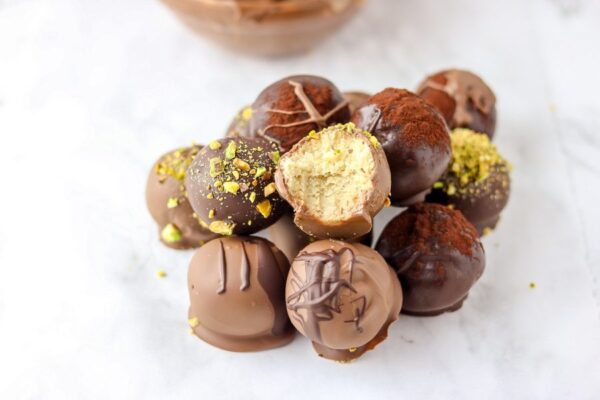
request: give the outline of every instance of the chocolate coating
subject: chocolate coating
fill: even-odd
[[[427,77],[419,86],[417,93],[427,102],[439,110],[444,117],[450,129],[462,127],[485,133],[492,139],[495,131],[496,120],[495,95],[489,87],[480,77],[469,71],[454,69],[437,72]]]
[[[367,104],[354,113],[352,120],[357,126],[370,132],[379,140],[385,152],[391,171],[392,182],[391,195],[392,205],[404,206],[423,201],[425,197],[430,191],[433,184],[445,171],[451,156],[449,132],[443,119],[437,111],[423,100],[408,90],[389,88],[376,94],[369,99]]]
[[[283,153],[289,151],[293,145],[313,130],[320,130],[332,124],[349,122],[350,116],[348,103],[333,83],[321,77],[306,75],[286,77],[272,84],[262,91],[252,105],[252,115],[250,121],[250,135],[263,136],[277,143]]]
[[[461,212],[476,228],[480,235],[485,234],[495,228],[499,220],[501,212],[508,202],[510,191],[510,168],[508,162],[499,155],[494,145],[490,143],[488,138],[485,134],[458,128],[451,133],[453,152],[451,167],[434,186],[431,194],[427,196],[427,202],[438,203],[448,205]]]
[[[315,349],[319,355],[329,359],[345,362],[353,360],[374,347],[386,338],[389,325],[397,319],[402,303],[402,291],[393,271],[377,252],[361,244],[329,240],[323,240],[312,243],[303,250],[293,262],[287,279],[286,290],[286,302],[289,316],[296,329],[311,340]]]
[[[288,258],[291,263],[301,250],[316,239],[305,233],[293,222],[294,217],[292,213],[286,213],[275,223],[266,229],[268,237]],[[369,233],[355,240],[350,241],[357,242],[370,247],[373,240],[373,234],[371,230]]]
[[[349,110],[351,115],[357,110],[363,106],[367,104],[368,100],[371,96],[370,94],[364,92],[356,91],[351,91],[349,92],[343,92],[342,94],[345,100],[348,101]]]
[[[403,313],[421,316],[431,316],[459,309],[473,284],[481,277],[485,264],[485,254],[476,230],[464,217],[460,212],[441,205],[422,203],[410,207],[405,211],[390,221],[383,231],[375,248],[396,271],[400,280],[404,294]]]
[[[229,351],[243,352],[264,350],[285,345],[293,339],[294,331],[287,317],[284,298],[284,291],[289,262],[283,253],[267,240],[256,237],[227,237],[212,240],[195,252],[190,264],[188,274],[188,286],[190,299],[189,322],[195,335],[210,344]]]
[[[318,133],[314,132],[297,143],[292,150],[282,156],[275,174],[275,180],[279,194],[293,207],[295,215],[294,220],[295,224],[306,233],[317,238],[355,239],[367,234],[372,230],[373,218],[387,203],[391,183],[389,166],[381,146],[373,135],[350,124],[331,126]],[[319,147],[315,150],[312,141],[319,141],[330,144],[326,149]],[[326,215],[325,208],[335,208],[335,215]],[[362,187],[355,184],[367,175],[368,183],[361,181]],[[332,197],[336,199],[335,205],[329,201]],[[350,176],[343,177],[342,170]],[[350,197],[353,202],[348,205]]]
[[[166,245],[175,249],[186,249],[198,247],[217,236],[201,225],[200,221],[196,218],[187,198],[184,183],[185,172],[195,156],[203,146],[192,146],[174,150],[163,155],[154,164],[149,174],[146,186],[146,201],[149,212],[158,225],[160,240]]]
[[[211,231],[224,235],[247,235],[258,231],[274,223],[288,207],[277,193],[273,179],[276,164],[275,160],[279,157],[277,145],[261,138],[240,138],[215,140],[199,152],[188,170],[185,181],[191,206],[201,220],[205,221]]]

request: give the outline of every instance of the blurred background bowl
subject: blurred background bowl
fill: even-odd
[[[264,56],[280,56],[304,52],[318,44],[345,24],[363,6],[364,0],[182,0],[162,0],[179,18],[182,22],[206,38],[237,51]]]

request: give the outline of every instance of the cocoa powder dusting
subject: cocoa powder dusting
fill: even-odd
[[[434,246],[440,246],[454,248],[466,257],[472,255],[474,245],[479,242],[479,236],[475,228],[460,212],[441,205],[435,204],[420,203],[410,207],[387,226],[381,236],[397,242],[391,247],[396,248],[410,247],[423,254],[428,253]]]
[[[450,144],[450,140],[447,127],[443,118],[438,111],[433,108],[422,99],[413,93],[404,89],[388,88],[371,97],[368,102],[375,105],[381,110],[382,116],[380,124],[384,127],[395,126],[401,127],[403,141],[407,146],[416,147],[421,146],[425,144],[431,147],[441,147],[448,148]]]

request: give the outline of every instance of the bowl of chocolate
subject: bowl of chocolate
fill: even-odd
[[[186,25],[206,38],[237,51],[266,56],[278,56],[303,52],[318,44],[341,27],[361,8],[365,0],[162,0],[178,17]]]

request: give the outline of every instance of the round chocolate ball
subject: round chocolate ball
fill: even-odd
[[[427,197],[427,201],[447,205],[461,212],[476,228],[481,236],[486,234],[495,228],[499,220],[501,211],[506,207],[510,193],[510,164],[498,152],[495,146],[485,134],[462,128],[458,128],[452,131],[451,137],[453,153],[451,162],[447,171],[435,185],[431,193]]]
[[[348,101],[349,110],[351,115],[357,110],[366,104],[371,95],[364,92],[356,91],[351,91],[347,92],[343,92],[342,94],[345,100]]]
[[[281,152],[288,152],[293,145],[313,130],[320,130],[332,124],[349,122],[350,116],[348,103],[336,87],[329,81],[321,77],[305,75],[287,77],[272,84],[262,91],[251,106],[252,112],[250,120],[250,135],[263,136],[279,144]]]
[[[196,251],[189,265],[188,278],[188,286],[190,299],[189,322],[194,334],[211,345],[230,351],[244,352],[264,350],[285,345],[293,339],[294,331],[287,317],[284,295],[286,278],[289,268],[289,262],[283,253],[267,240],[256,237],[226,237],[212,240]]]
[[[149,212],[158,225],[160,240],[169,247],[177,249],[185,249],[198,247],[217,236],[197,219],[187,197],[184,182],[186,170],[202,147],[195,145],[174,150],[160,157],[154,164],[149,174],[146,186],[146,201]]]
[[[495,95],[488,85],[478,76],[471,72],[457,69],[451,69],[436,73],[427,77],[419,86],[417,93],[427,102],[439,110],[444,117],[450,129],[462,127],[485,133],[492,139],[495,131],[496,120]]]
[[[206,223],[211,231],[223,235],[247,235],[258,231],[274,223],[289,206],[281,198],[277,192],[273,177],[280,152],[276,144],[260,138],[244,138],[240,137],[213,141],[200,151],[189,168],[185,181],[191,205],[199,218]]]
[[[484,250],[476,230],[461,213],[442,205],[422,203],[412,206],[389,222],[383,231],[375,248],[396,271],[402,286],[404,296],[403,313],[421,316],[433,316],[448,311],[454,311],[460,308],[470,289],[483,273],[485,262]]]
[[[405,206],[423,201],[433,185],[446,169],[451,155],[449,132],[443,119],[437,111],[423,100],[407,90],[388,88],[369,98],[368,103],[354,113],[352,120],[357,126],[370,132],[379,140],[385,152],[391,171],[392,182],[391,195],[392,205]]]
[[[316,351],[320,356],[337,361],[346,362],[353,360],[374,347],[386,338],[389,325],[397,319],[402,303],[402,291],[393,271],[379,254],[370,248],[361,244],[329,240],[323,240],[312,243],[302,250],[292,263],[286,286],[286,300],[289,317],[298,331],[311,340]]]
[[[230,123],[226,130],[226,137],[251,137],[250,130],[249,122],[252,115],[252,109],[250,106],[246,106],[238,111]]]

